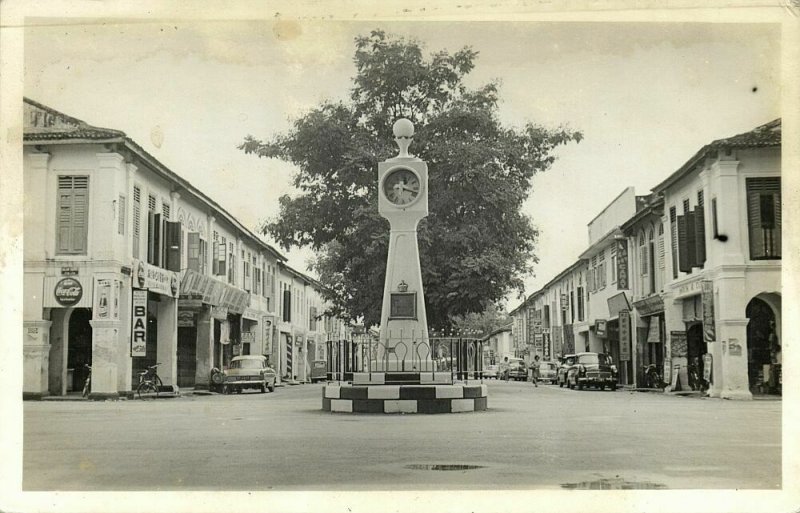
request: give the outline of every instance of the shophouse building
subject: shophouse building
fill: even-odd
[[[588,305],[587,321],[576,326],[576,352],[582,350],[610,354],[619,369],[619,380],[621,384],[633,384],[633,371],[629,327],[630,298],[631,294],[629,281],[625,275],[620,281],[618,265],[620,261],[628,261],[628,243],[620,226],[636,213],[644,202],[644,198],[636,196],[633,187],[628,187],[620,194],[588,224],[589,246],[579,257],[588,263],[587,275]]]
[[[293,269],[285,264],[280,264],[278,275],[278,289],[280,293],[279,317],[277,322],[278,343],[273,352],[274,361],[279,362],[280,374],[283,379],[299,381],[310,381],[310,373],[314,360],[326,360],[326,341],[348,336],[347,326],[337,319],[325,316],[325,302],[322,294],[323,288],[319,282]]]
[[[663,295],[666,279],[666,244],[664,222],[664,200],[660,195],[652,194],[645,198],[636,214],[622,225],[622,231],[627,240],[627,260],[620,258],[621,252],[617,253],[617,280],[628,280],[631,293],[630,332],[632,348],[632,365],[634,372],[634,384],[644,386],[644,368],[653,364],[661,375],[665,360],[665,339],[664,302]]]
[[[682,166],[653,189],[653,193],[663,197],[666,261],[666,281],[663,295],[666,342],[664,375],[667,381],[685,387],[688,382],[686,371],[689,366],[710,379],[710,396],[747,400],[755,393],[775,393],[781,389],[781,264],[782,248],[781,171],[781,122],[780,118],[742,134],[714,141],[703,147]]]
[[[136,385],[138,371],[159,362],[158,372],[166,385],[207,387],[211,368],[226,366],[232,357],[241,354],[275,354],[279,333],[276,327],[280,314],[277,300],[278,273],[287,268],[284,257],[202,192],[162,164],[119,130],[95,127],[26,98],[24,105],[24,249],[23,312],[24,396],[62,395],[81,388],[91,364],[93,398],[126,396]],[[321,304],[313,293],[309,301]]]
[[[484,366],[489,365],[498,365],[503,361],[505,357],[516,357],[513,347],[512,332],[512,325],[508,324],[494,330],[483,338]]]

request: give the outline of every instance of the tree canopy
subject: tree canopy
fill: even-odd
[[[413,120],[416,134],[410,152],[426,161],[429,167],[429,215],[419,225],[418,236],[429,327],[438,329],[450,327],[457,316],[479,313],[514,290],[522,290],[524,278],[535,261],[536,229],[521,208],[531,189],[531,177],[553,165],[553,148],[582,138],[581,133],[565,127],[550,129],[530,122],[520,128],[504,127],[498,119],[499,87],[495,81],[471,90],[463,82],[474,67],[479,53],[467,47],[453,53],[441,51],[424,56],[422,42],[375,31],[355,39],[354,63],[356,71],[349,99],[325,101],[293,121],[291,129],[263,141],[247,135],[240,148],[248,153],[289,162],[298,168],[292,179],[300,194],[280,197],[280,215],[266,222],[263,229],[283,247],[308,246],[317,252],[313,267],[328,290],[331,312],[346,318],[363,318],[366,326],[379,323],[389,238],[389,223],[378,214],[377,163],[397,154],[391,127],[401,116]]]

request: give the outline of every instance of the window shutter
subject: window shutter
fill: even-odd
[[[686,226],[687,255],[688,263],[690,269],[688,272],[691,272],[691,268],[696,266],[696,247],[695,224],[695,217],[693,211],[688,211],[684,214]]]
[[[188,233],[188,244],[187,267],[192,270],[200,272],[200,242],[199,233],[193,232]]]
[[[160,214],[151,213],[152,217],[152,256],[153,260],[150,263],[157,266],[161,266],[161,254],[162,246],[161,242],[162,232],[162,219]]]
[[[72,210],[72,194],[71,190],[62,190],[59,182],[58,204],[57,237],[57,248],[59,253],[65,253],[70,252],[72,246],[71,239],[72,232],[71,228]]]
[[[659,269],[665,269],[665,242],[663,232],[658,237],[657,242],[659,265],[658,264]]]
[[[227,247],[226,242],[223,240],[216,245],[217,249],[217,270],[216,275],[225,275],[227,271],[226,262],[226,255]]]
[[[203,275],[207,274],[206,269],[207,271],[207,243],[204,239],[199,239],[199,264],[198,271]]]
[[[180,272],[181,268],[181,248],[182,244],[181,235],[181,222],[175,222],[165,221],[166,266],[166,268],[171,271]]]
[[[140,253],[141,209],[141,188],[134,186],[133,194],[134,198],[133,213],[133,228],[132,241],[133,257],[139,259],[140,257]]]
[[[695,266],[702,268],[706,260],[705,228],[704,221],[704,207],[699,206],[694,210],[695,232]]]
[[[685,216],[677,216],[678,254],[678,269],[683,272],[691,272],[691,264],[689,260],[687,233],[687,225]]]
[[[288,290],[283,290],[283,322],[291,322],[291,292]]]
[[[118,212],[118,234],[123,235],[125,234],[126,216],[126,197],[122,195],[119,195]]]

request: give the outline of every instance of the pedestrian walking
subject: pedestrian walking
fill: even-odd
[[[539,369],[540,360],[538,355],[535,355],[533,364],[532,365],[532,381],[535,386],[538,387],[538,380],[540,376],[540,367]]]
[[[501,370],[503,377],[505,381],[509,381],[509,366],[508,359],[507,355],[504,359],[503,363],[501,366]]]

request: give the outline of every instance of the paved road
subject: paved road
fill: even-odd
[[[279,388],[275,393],[232,396],[189,396],[155,401],[81,402],[25,402],[23,490],[298,490],[565,488],[781,488],[781,403],[777,401],[736,402],[622,391],[573,391],[552,386],[489,382],[489,411],[446,415],[368,415],[332,414],[321,411],[321,384]]]

